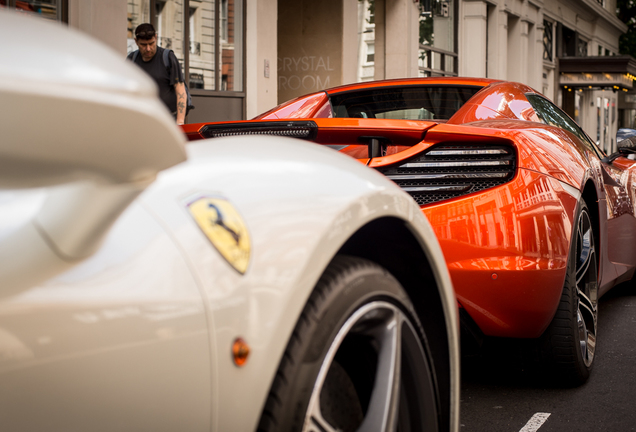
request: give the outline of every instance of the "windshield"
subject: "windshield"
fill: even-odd
[[[340,93],[330,95],[334,118],[370,118],[393,119],[422,120],[448,120],[465,103],[483,87],[479,86],[450,86],[441,85],[424,87],[420,86],[374,88]]]

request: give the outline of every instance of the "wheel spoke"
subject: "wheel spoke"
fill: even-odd
[[[581,314],[580,309],[577,313],[577,324],[579,336],[579,342],[583,359],[586,360],[587,356],[587,334],[588,334],[585,322]]]
[[[331,426],[322,416],[319,405],[318,404],[313,407],[312,412],[309,413],[309,421],[302,430],[305,432],[337,432],[337,429]]]
[[[579,341],[582,357],[584,362],[588,367],[592,362],[594,357],[596,341],[596,337],[594,333],[588,329],[580,310],[579,309],[577,316],[577,320],[579,332]]]
[[[589,361],[590,365],[593,358],[595,350],[596,339],[595,335],[590,332],[588,332],[587,337],[586,350],[586,354],[585,358]]]
[[[386,326],[377,334],[377,340],[380,345],[378,355],[378,365],[375,378],[375,384],[366,416],[359,430],[361,432],[395,431],[397,427],[397,419],[400,389],[402,328],[403,318],[401,312],[395,311],[391,318],[385,322]]]
[[[588,296],[580,290],[577,289],[577,292],[579,300],[579,308],[581,312],[586,314],[593,317],[596,313],[596,306]]]
[[[595,259],[594,252],[592,245],[592,232],[590,227],[587,227],[587,230],[581,235],[580,240],[580,244],[581,248],[580,253],[577,264],[576,271],[576,281],[578,287],[579,285],[587,273],[591,262]]]

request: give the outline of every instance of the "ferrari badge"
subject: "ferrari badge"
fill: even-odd
[[[226,199],[219,197],[200,197],[186,205],[200,228],[220,254],[240,273],[244,275],[249,263],[251,247],[250,238],[245,223],[234,207]]]

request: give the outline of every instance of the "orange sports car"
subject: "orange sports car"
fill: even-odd
[[[536,339],[530,344],[537,359],[570,383],[579,384],[588,378],[595,354],[599,297],[618,283],[631,279],[636,267],[635,164],[631,141],[622,141],[618,154],[607,156],[569,116],[542,95],[524,84],[484,79],[446,77],[387,80],[341,86],[294,99],[246,122],[188,124],[183,129],[191,140],[241,134],[272,134],[306,139],[345,153],[390,178],[415,199],[433,226],[445,256],[459,304],[463,328],[477,336]]]

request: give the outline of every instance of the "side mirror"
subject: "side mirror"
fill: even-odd
[[[636,155],[636,135],[631,137],[627,138],[617,142],[617,148],[619,152],[624,155]]]
[[[636,130],[632,129],[620,128],[617,133],[617,149],[620,155],[622,155],[632,160],[636,160]]]
[[[184,136],[158,98],[155,84],[145,73],[112,50],[80,33],[56,24],[6,11],[0,13],[0,36],[2,56],[0,60],[0,128],[2,135],[0,146],[0,188],[42,187],[82,179],[99,179],[115,183],[152,179],[159,171],[185,160]],[[16,39],[15,34],[25,35]]]
[[[93,253],[120,214],[155,178],[158,172],[186,160],[185,137],[157,96],[156,85],[145,73],[114,51],[81,33],[58,24],[0,9],[0,131],[0,189],[11,189],[44,188],[46,196],[41,207],[31,218],[17,214],[12,228],[0,241],[0,296],[18,292],[63,271]]]
[[[603,162],[610,163],[619,157],[624,156],[632,160],[636,160],[636,130],[634,129],[622,128],[618,130],[616,137],[617,147],[617,152],[603,158]]]
[[[622,141],[631,137],[636,137],[636,129],[623,128],[619,128],[617,132],[616,138],[616,142],[619,143]]]

